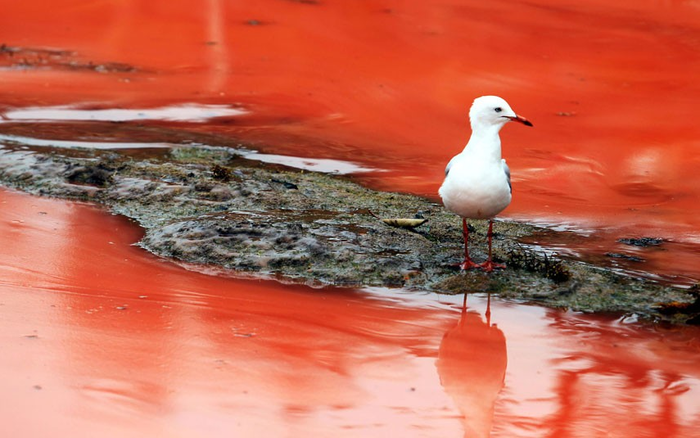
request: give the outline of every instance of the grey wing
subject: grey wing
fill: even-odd
[[[510,191],[512,194],[511,175],[510,170],[504,158],[502,161],[504,171],[506,176]]]
[[[445,169],[445,177],[447,177],[449,173],[451,167],[454,161],[455,157],[453,157],[448,163]]]

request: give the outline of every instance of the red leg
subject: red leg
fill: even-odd
[[[493,221],[489,219],[489,225],[487,237],[488,237],[488,257],[487,261],[478,266],[487,272],[491,272],[495,269],[504,269],[507,267],[503,264],[499,264],[492,261],[492,231]]]
[[[464,262],[459,265],[461,270],[471,269],[479,267],[480,265],[472,261],[469,256],[468,247],[468,239],[469,235],[468,226],[467,222],[465,218],[462,219],[463,225],[463,232],[465,251],[465,255]]]
[[[487,321],[487,326],[490,327],[491,327],[490,319],[491,315],[490,304],[490,296],[491,292],[488,292],[487,299],[487,307],[485,313],[485,314]]]

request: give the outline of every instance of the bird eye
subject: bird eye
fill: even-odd
[[[498,113],[502,112],[502,108],[501,107],[497,107],[496,106],[495,111]]]

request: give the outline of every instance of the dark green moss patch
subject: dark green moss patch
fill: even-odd
[[[565,282],[571,279],[571,272],[562,261],[549,256],[545,253],[539,255],[521,247],[513,249],[508,252],[508,265],[514,268],[523,269],[527,271],[537,273],[557,284]]]

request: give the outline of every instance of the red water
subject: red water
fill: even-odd
[[[7,107],[83,104],[100,107],[144,107],[187,102],[243,105],[251,113],[246,117],[182,127],[243,137],[269,152],[357,161],[390,171],[362,177],[365,183],[381,189],[419,193],[435,198],[446,161],[463,147],[469,135],[467,112],[472,98],[482,94],[502,94],[516,110],[534,121],[536,129],[509,126],[503,131],[504,151],[512,170],[515,190],[514,202],[503,216],[587,230],[606,231],[603,249],[590,244],[583,253],[627,252],[629,248],[614,243],[618,237],[660,236],[674,243],[660,256],[651,256],[642,271],[660,274],[672,282],[688,284],[700,279],[700,233],[699,126],[693,119],[700,92],[696,74],[700,69],[700,8],[695,1],[652,0],[613,2],[560,2],[398,1],[343,2],[270,0],[252,2],[206,1],[56,0],[50,8],[33,1],[5,4],[0,19],[0,41],[12,47],[65,49],[75,52],[57,66],[26,54],[3,57],[6,68],[0,71],[0,101]],[[98,72],[89,66],[124,62],[137,71]]]
[[[445,163],[467,143],[467,107],[478,94],[499,94],[535,123],[534,130],[510,125],[503,130],[504,153],[513,172],[514,202],[503,216],[590,231],[559,250],[594,255],[634,251],[613,241],[619,237],[660,236],[670,241],[655,250],[634,250],[649,262],[620,267],[686,284],[700,279],[699,125],[694,122],[696,102],[700,101],[700,8],[696,1],[480,2],[467,0],[338,2],[305,0],[209,1],[55,0],[49,5],[39,2],[4,2],[0,24],[0,109],[69,105],[103,108],[146,108],[185,103],[234,105],[249,110],[249,115],[198,123],[169,123],[176,128],[239,137],[270,153],[348,160],[388,171],[361,176],[361,182],[382,189],[435,195]],[[155,258],[130,245],[141,235],[131,223],[89,207],[0,192],[0,331],[3,345],[0,355],[0,436],[42,437],[231,436],[477,436],[492,427],[494,437],[696,436],[700,421],[697,329],[669,330],[497,302],[492,305],[491,325],[485,321],[485,299],[470,296],[469,311],[460,317],[461,297],[419,296],[393,291],[316,290],[267,282],[235,280],[197,274]],[[60,129],[36,123],[33,136],[68,139]],[[29,50],[38,47],[72,51],[59,55]]]
[[[499,437],[657,437],[694,437],[700,425],[700,330],[692,328],[655,329],[605,317],[592,317],[494,301],[487,321],[485,298],[470,296],[467,313],[460,313],[463,298],[387,290],[320,290],[265,281],[237,280],[195,273],[156,258],[131,244],[141,236],[135,224],[88,206],[34,197],[2,190],[0,194],[0,241],[5,242],[0,258],[0,330],[2,334],[0,436],[29,438],[51,436],[89,437],[348,436],[486,436],[490,428]]]

